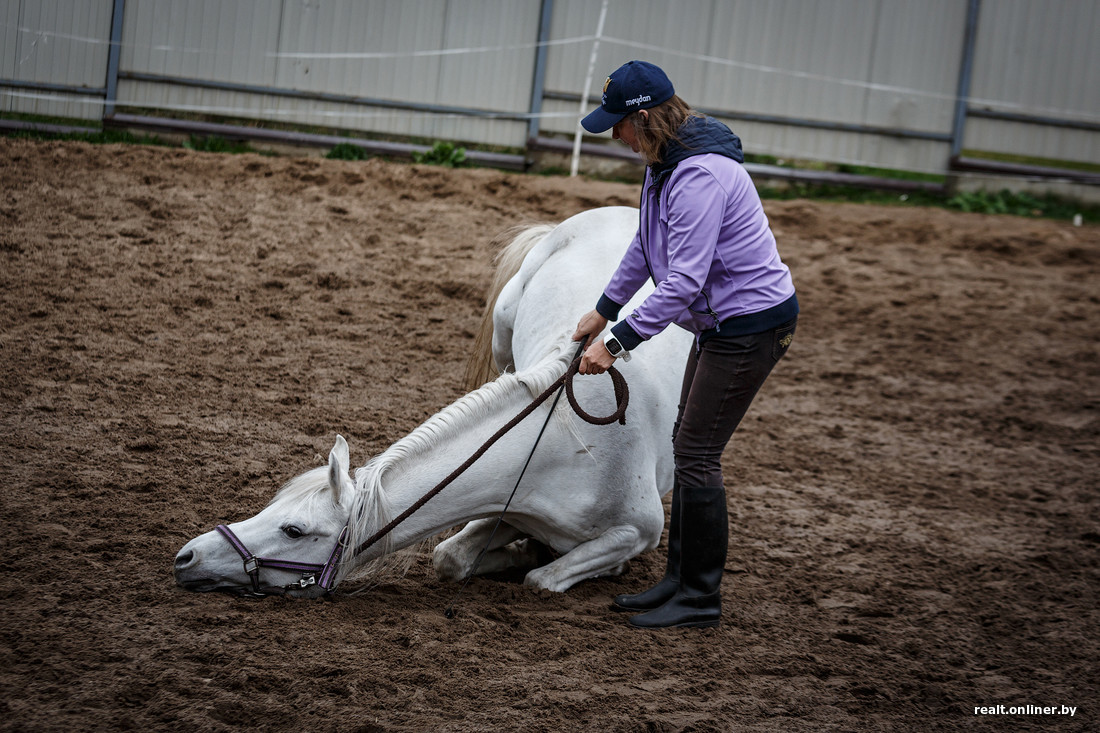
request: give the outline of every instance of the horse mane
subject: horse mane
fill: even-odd
[[[542,392],[564,372],[573,357],[567,334],[553,352],[529,370],[516,374],[506,373],[468,393],[440,411],[357,470],[355,474],[356,497],[350,514],[357,519],[349,524],[348,548],[356,548],[372,534],[388,523],[396,514],[387,499],[382,481],[390,470],[424,454],[447,438],[467,431],[490,410],[519,391],[523,392],[523,399]],[[370,584],[353,592],[358,592],[379,583],[384,578],[407,573],[419,552],[423,551],[424,543],[416,543],[409,549],[395,553],[391,536],[387,535],[379,541],[381,556],[361,566],[354,564],[352,553],[346,553],[341,563],[340,576],[366,581]],[[564,400],[557,410],[558,415],[572,414]],[[434,543],[437,539],[429,538],[425,543]]]
[[[318,501],[328,491],[328,466],[321,466],[309,470],[290,479],[281,486],[269,503],[269,507],[281,504],[291,505],[297,507],[303,504],[311,504]],[[311,506],[308,511],[313,511]]]
[[[463,382],[466,391],[472,391],[499,375],[500,369],[495,363],[492,352],[493,314],[499,296],[505,285],[519,270],[526,256],[554,227],[548,224],[518,225],[497,236],[491,245],[498,250],[494,258],[495,271],[486,298],[486,303],[480,325],[475,340],[473,352],[466,366]]]
[[[506,373],[466,394],[431,417],[370,462],[377,465],[379,475],[400,462],[423,454],[450,436],[466,432],[502,401],[512,398],[517,391],[523,391],[524,401],[541,392],[564,373],[571,360],[569,345],[566,341],[534,367],[518,374]]]

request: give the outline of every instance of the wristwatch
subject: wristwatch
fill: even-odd
[[[628,362],[631,357],[629,351],[625,349],[615,336],[611,335],[605,339],[605,346],[610,354],[617,359],[622,358],[624,362]]]

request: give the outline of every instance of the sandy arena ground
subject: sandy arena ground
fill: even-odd
[[[784,257],[794,272],[803,312],[794,342],[725,454],[731,528],[722,625],[716,630],[633,631],[608,605],[611,596],[654,583],[663,571],[664,547],[636,558],[622,578],[586,582],[563,594],[532,591],[510,576],[475,579],[459,602],[459,618],[443,618],[455,586],[435,579],[427,554],[404,576],[363,595],[311,602],[186,593],[173,583],[172,558],[188,538],[259,511],[283,481],[323,461],[337,433],[347,436],[358,466],[457,397],[490,275],[491,238],[513,224],[561,220],[588,207],[636,203],[636,186],[422,166],[0,139],[0,465],[2,469],[0,728],[7,731],[141,730],[548,731],[1098,730],[1100,715],[1100,230],[1065,223],[901,207],[766,201]],[[975,716],[975,706],[1073,706],[1077,714]]]

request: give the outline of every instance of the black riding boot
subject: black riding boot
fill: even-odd
[[[676,592],[661,606],[651,611],[633,617],[629,620],[633,626],[643,628],[687,627],[716,627],[721,617],[721,601],[720,588],[728,548],[728,519],[724,487],[700,487],[681,490],[681,533],[680,582]]]
[[[616,596],[612,601],[620,610],[645,611],[657,608],[673,596],[679,586],[680,558],[680,525],[681,515],[680,504],[681,500],[679,483],[675,482],[673,490],[670,515],[668,543],[668,553],[665,577],[654,586],[649,589],[636,594],[625,594]]]

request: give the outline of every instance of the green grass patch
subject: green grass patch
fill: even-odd
[[[904,193],[862,187],[831,184],[811,184],[796,182],[781,186],[757,186],[761,198],[779,200],[812,199],[837,202],[890,205],[931,206],[944,206],[947,197],[939,193],[923,191],[915,191]]]
[[[155,135],[135,134],[127,131],[117,130],[97,130],[91,129],[87,132],[75,132],[59,133],[36,130],[22,130],[8,131],[4,133],[7,137],[19,139],[50,140],[70,140],[95,144],[115,144],[148,145],[168,147],[176,147],[173,143],[164,140]]]
[[[866,188],[819,184],[794,183],[783,187],[758,187],[761,198],[778,200],[811,199],[836,202],[888,205],[940,207],[970,213],[1011,215],[1025,217],[1071,220],[1079,214],[1085,222],[1100,223],[1100,205],[1080,202],[1052,195],[1037,196],[1005,190],[994,192],[981,191],[952,194],[923,191],[900,193]]]
[[[465,148],[456,146],[452,143],[443,141],[436,141],[430,150],[420,153],[412,153],[413,162],[421,164],[437,165],[450,168],[456,168],[465,166],[467,162]]]
[[[942,184],[945,182],[946,176],[940,174],[863,166],[844,164],[840,164],[835,167],[838,172],[863,176],[883,178],[905,181]]]
[[[95,132],[101,128],[101,123],[97,120],[90,120],[78,118],[70,118],[12,112],[0,112],[0,119],[6,119],[38,124],[71,127],[84,127]]]
[[[183,143],[184,148],[203,152],[237,154],[258,152],[248,143],[241,141],[233,141],[217,136],[207,136],[191,135]]]
[[[1026,193],[1003,190],[998,192],[977,191],[973,192],[961,192],[947,199],[945,206],[959,211],[992,214],[1004,214],[1029,217],[1041,217],[1059,219],[1071,219],[1079,213],[1084,221],[1100,222],[1100,205],[1085,205],[1050,195],[1038,197]]]
[[[964,157],[1036,167],[1079,171],[1091,173],[1100,173],[1100,165],[1083,161],[1068,160],[1044,158],[1013,154],[1008,154],[974,150],[962,150],[962,156]]]
[[[98,129],[89,127],[87,131],[58,132],[30,129],[9,131],[4,134],[9,137],[21,139],[68,140],[97,144],[116,144],[147,145],[167,147],[178,147],[175,143],[166,140],[154,134],[140,134],[118,129]],[[192,135],[181,144],[184,148],[206,152],[238,154],[258,152],[247,143],[227,140],[218,136],[204,136]],[[73,127],[72,120],[62,120],[37,116],[26,121],[41,124],[59,125]]]
[[[329,159],[346,160],[355,161],[368,159],[372,156],[367,150],[360,146],[349,143],[339,143],[327,152],[325,157]]]

